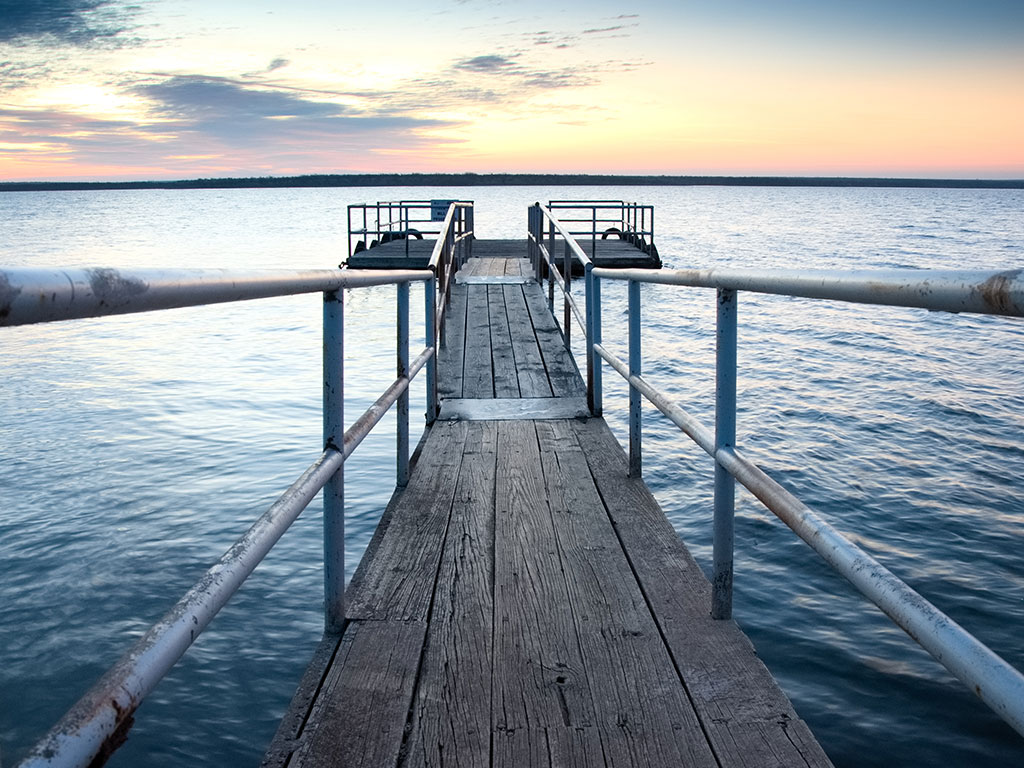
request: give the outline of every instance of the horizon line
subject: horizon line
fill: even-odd
[[[99,189],[184,189],[219,188],[427,186],[533,186],[545,184],[568,186],[599,186],[622,185],[651,186],[817,186],[1024,189],[1024,179],[960,178],[941,178],[857,176],[699,175],[664,174],[497,173],[456,172],[434,173],[378,172],[374,173],[317,173],[282,176],[248,176],[208,177],[156,180],[38,181],[0,181],[0,191],[65,191]]]

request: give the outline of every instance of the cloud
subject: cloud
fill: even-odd
[[[490,54],[492,55],[483,55],[461,60],[452,65],[455,69],[481,73],[488,73],[501,71],[515,66],[514,62],[511,58],[499,55]]]
[[[0,92],[11,91],[28,86],[48,76],[50,69],[48,65],[41,62],[31,63],[6,60],[0,62]]]
[[[291,63],[290,60],[283,58],[276,58],[271,61],[267,68],[267,72],[272,72],[285,67]]]
[[[532,68],[520,62],[525,51],[518,51],[508,55],[488,54],[458,60],[451,65],[451,71],[457,78],[449,87],[471,101],[478,95],[486,95],[491,102],[494,96],[499,95],[507,99],[526,95],[530,91],[572,87],[582,87],[594,84],[597,80],[589,74],[585,74],[583,68],[574,66],[555,68]],[[483,90],[476,87],[461,87],[458,79],[463,73],[491,76],[504,79],[505,84],[497,91],[493,88]],[[596,71],[600,68],[587,68]]]
[[[120,176],[160,176],[280,174],[331,172],[346,168],[376,169],[374,158],[383,154],[410,153],[412,157],[438,150],[455,140],[431,135],[429,130],[456,124],[392,114],[350,114],[342,107],[264,91],[246,92],[240,85],[193,77],[142,86],[155,102],[150,121],[103,119],[55,109],[0,108],[0,162],[24,169],[35,163],[40,169],[37,176],[26,170],[20,171],[24,178],[63,175],[59,168],[116,168]],[[213,103],[218,97],[226,101],[221,107]]]
[[[624,30],[630,27],[638,26],[635,23],[630,25],[618,25],[607,27],[583,29],[582,34],[596,34],[612,32]]]
[[[452,122],[411,116],[386,110],[366,111],[332,101],[307,98],[290,91],[252,85],[223,78],[194,75],[171,77],[163,80],[134,86],[131,91],[151,102],[151,114],[156,120],[146,129],[158,133],[187,134],[231,145],[244,145],[268,141],[279,142],[324,141],[356,135],[378,134],[382,140],[408,142],[413,135],[425,130],[452,126]]]
[[[0,0],[0,43],[22,43],[31,42],[55,45],[89,46],[101,43],[124,42],[120,37],[132,28],[132,21],[139,10],[138,6],[127,5],[121,0]]]

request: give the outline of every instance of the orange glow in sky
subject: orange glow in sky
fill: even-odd
[[[536,172],[1024,178],[1024,3],[867,0],[849,8],[798,0],[777,3],[607,2],[571,2],[557,10],[532,0],[507,5],[471,2],[389,3],[386,17],[372,8],[346,9],[300,0],[294,3],[157,0],[141,5],[109,0],[72,0],[59,4],[25,0],[21,12],[0,26],[0,180],[125,179],[361,172]]]

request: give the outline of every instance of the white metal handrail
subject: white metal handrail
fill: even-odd
[[[0,326],[12,326],[298,294],[322,292],[324,299],[324,449],[317,459],[188,592],[119,659],[37,744],[21,766],[81,766],[102,764],[124,742],[138,706],[175,664],[319,491],[324,489],[325,631],[338,634],[344,628],[344,462],[393,404],[398,403],[397,476],[400,486],[409,477],[408,390],[411,381],[424,366],[436,383],[437,328],[433,313],[437,279],[433,270],[375,271],[320,270],[288,271],[59,269],[21,269],[0,269]],[[344,329],[342,288],[397,284],[397,378],[348,430],[344,430]],[[426,348],[409,364],[409,282],[427,283]],[[436,412],[436,388],[428,394],[428,412]]]
[[[1024,317],[1024,270],[994,271],[901,270],[852,272],[801,270],[762,271],[738,269],[682,270],[605,269],[587,265],[586,292],[588,397],[593,414],[602,413],[602,381],[600,360],[606,361],[629,383],[629,473],[636,476],[642,472],[641,396],[645,397],[715,460],[712,596],[711,614],[719,619],[732,617],[734,481],[738,480],[833,567],[1022,735],[1024,731],[1024,676],[860,548],[855,545],[736,449],[736,307],[738,290],[829,300]],[[717,289],[715,430],[709,429],[641,377],[640,283],[648,283]],[[608,279],[628,281],[628,363],[621,360],[603,347],[600,305],[601,282]],[[531,207],[530,232],[537,232],[537,220],[553,217],[550,211],[534,213]],[[553,221],[551,229],[565,230]]]

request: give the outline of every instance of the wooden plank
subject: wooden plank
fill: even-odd
[[[499,398],[518,398],[520,394],[519,383],[508,320],[505,307],[504,294],[502,286],[488,286],[487,290],[489,323],[491,338],[491,353],[494,387],[494,397]]]
[[[393,514],[373,559],[359,582],[349,586],[346,616],[355,619],[427,620],[441,551],[455,492],[468,425],[461,422],[439,422],[432,427],[416,468],[404,493],[396,500]]]
[[[523,397],[549,397],[553,395],[544,363],[524,296],[524,290],[538,290],[533,286],[503,286],[506,308],[519,380],[520,392]]]
[[[591,726],[594,720],[593,704],[571,614],[565,608],[568,598],[539,466],[540,459],[533,422],[499,422],[495,512],[494,660],[492,719],[497,732],[552,726]]]
[[[691,697],[720,764],[737,766],[832,765],[762,662],[758,659],[751,643],[733,621],[717,621],[710,618],[710,585],[641,479],[627,477],[625,455],[603,420],[593,419],[572,424],[605,505]]]
[[[477,422],[469,428],[435,597],[408,745],[405,766],[474,767],[488,764],[491,746],[490,729],[493,598],[494,487],[496,466],[497,424]]]
[[[333,662],[340,643],[340,638],[334,635],[324,635],[314,652],[313,656],[280,723],[276,733],[260,764],[260,768],[285,768],[294,751],[303,743],[299,737],[306,725],[310,711]]]
[[[576,619],[578,636],[601,726],[609,735],[606,752],[619,757],[623,764],[657,766],[668,765],[717,766],[687,695],[607,515],[570,421],[545,421],[536,423],[547,495],[566,580],[570,607]]]
[[[463,394],[463,367],[464,361],[467,305],[467,290],[458,286],[452,286],[450,303],[446,311],[444,342],[441,346],[438,357],[438,393],[440,398],[461,398]]]
[[[494,397],[494,385],[491,358],[491,349],[487,292],[488,286],[471,285],[466,287],[468,291],[468,301],[463,382],[463,397],[480,398]]]
[[[607,765],[601,745],[598,729],[593,727],[575,727],[553,726],[546,728],[522,728],[511,731],[499,731],[494,734],[494,758],[492,764],[495,768],[521,768],[526,765],[535,768],[603,768]]]
[[[342,638],[335,661],[314,704],[299,746],[288,765],[297,768],[326,768],[364,766],[371,768],[397,765],[426,629],[426,622],[368,621],[349,623]]]
[[[559,397],[580,396],[586,394],[586,387],[571,355],[565,346],[563,338],[548,308],[547,303],[539,287],[528,287],[524,291],[524,296],[554,395]],[[561,301],[556,297],[556,309],[561,309]],[[580,332],[579,328],[574,326],[572,332]]]

